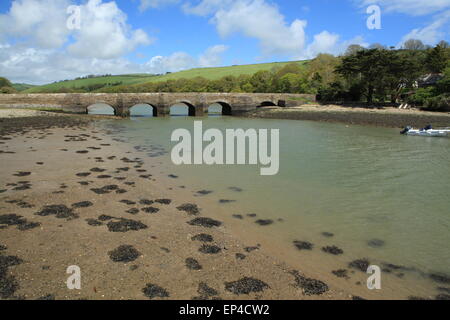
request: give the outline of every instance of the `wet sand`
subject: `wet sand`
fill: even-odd
[[[402,110],[393,108],[375,109],[344,107],[333,105],[306,105],[293,108],[276,108],[268,107],[262,108],[244,115],[246,117],[277,119],[302,120],[332,122],[337,122],[355,125],[368,125],[397,128],[403,128],[407,126],[411,126],[419,128],[425,127],[426,125],[431,124],[435,127],[446,127],[450,126],[450,113],[429,112],[417,110]]]
[[[264,246],[255,250],[235,233],[229,225],[195,204],[196,198],[186,199],[146,169],[152,167],[158,172],[157,161],[147,158],[133,158],[124,145],[115,140],[88,117],[70,116],[59,116],[54,118],[42,117],[16,118],[2,121],[0,131],[0,156],[2,167],[0,174],[0,299],[228,299],[353,299],[353,293],[296,268],[266,252]],[[69,290],[65,284],[69,276],[65,270],[72,265],[81,267],[81,290]]]

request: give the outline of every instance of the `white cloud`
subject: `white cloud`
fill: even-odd
[[[315,35],[312,43],[307,46],[306,53],[306,57],[311,58],[315,56],[320,53],[332,53],[335,49],[338,43],[340,37],[336,34],[324,31],[319,34]]]
[[[156,56],[151,59],[145,65],[145,69],[149,72],[157,74],[162,74],[166,72],[175,72],[196,67],[209,67],[220,66],[222,62],[221,54],[227,50],[227,47],[223,45],[217,45],[209,48],[202,54],[197,59],[184,52],[176,52],[169,56]]]
[[[141,66],[134,64],[123,58],[111,59],[107,60],[91,58],[77,58],[55,50],[29,48],[21,44],[15,45],[0,44],[0,74],[15,82],[23,82],[37,84],[42,84],[65,79],[72,79],[76,77],[91,74],[104,74],[108,73],[117,74],[135,72],[144,72]]]
[[[148,45],[152,42],[143,30],[139,29],[130,32],[130,28],[126,23],[127,17],[117,6],[115,2],[110,2],[104,3],[100,0],[89,0],[89,2],[81,7],[81,29],[76,31],[74,35],[75,43],[68,46],[68,51],[75,56],[80,57],[87,57],[105,59],[116,58],[134,50],[138,45]]]
[[[350,45],[356,44],[360,45],[364,47],[368,47],[369,45],[360,35],[354,38],[349,40],[341,41],[340,37],[338,34],[327,32],[329,31],[324,31],[314,36],[314,40],[309,44],[305,50],[304,54],[298,57],[298,59],[312,59],[321,53],[326,53],[335,55],[339,55],[343,54]]]
[[[199,57],[198,64],[199,67],[213,67],[218,66],[220,65],[222,61],[221,54],[225,52],[228,48],[227,46],[223,45],[217,45],[207,49],[204,54],[203,54]]]
[[[87,0],[80,6],[81,12],[81,28],[72,30],[67,27],[67,20],[70,16],[67,12],[68,6],[75,4],[75,0],[14,0],[8,12],[0,15],[0,74],[7,77],[16,82],[27,82],[39,84],[90,74],[103,74],[107,73],[118,74],[138,72],[151,72],[146,65],[133,63],[126,59],[124,55],[134,50],[141,45],[147,45],[151,43],[149,36],[141,29],[133,29],[127,23],[127,16],[117,6],[115,1],[104,2],[100,0]]]
[[[67,23],[68,16],[67,11],[68,6],[74,4],[74,0],[14,0],[8,13],[0,15],[0,41],[12,37],[16,40],[24,41],[31,47],[50,49],[60,49],[67,45],[70,53],[77,57],[88,57],[102,59],[116,58],[135,49],[138,45],[149,45],[151,41],[146,33],[141,29],[134,30],[126,23],[127,17],[117,6],[114,1],[104,3],[100,0],[90,0],[85,4],[81,6],[81,30],[69,30]]]
[[[240,33],[248,37],[258,39],[264,55],[280,54],[288,56],[294,59],[308,59],[313,58],[320,53],[340,54],[344,52],[349,44],[359,44],[367,46],[367,45],[360,36],[346,41],[342,41],[339,35],[325,31],[315,35],[309,45],[305,31],[308,21],[297,19],[289,24],[279,10],[277,6],[264,0],[202,0],[194,5],[190,4],[186,4],[182,7],[186,13],[198,15],[202,16],[211,17],[211,21],[216,27],[219,34],[223,37],[229,36],[235,33]]]
[[[397,12],[406,14],[414,16],[432,14],[436,13],[440,11],[445,10],[450,8],[450,0],[353,0],[361,6],[368,6],[374,4],[380,5],[382,8],[388,12]]]
[[[412,30],[411,32],[404,36],[398,46],[399,47],[406,41],[410,39],[414,39],[421,40],[424,44],[434,45],[440,41],[447,38],[450,34],[449,30],[450,24],[450,10],[435,17],[434,21],[430,24],[422,28],[417,28]]]
[[[185,4],[184,9],[187,13],[205,16],[212,15],[211,22],[215,24],[218,32],[222,37],[226,37],[234,33],[241,33],[249,37],[254,38],[259,40],[263,53],[267,55],[274,54],[283,54],[292,55],[299,54],[304,47],[305,43],[305,33],[306,21],[297,19],[290,24],[287,23],[284,16],[280,13],[278,7],[263,0],[203,0],[195,6]]]
[[[166,72],[174,72],[190,68],[196,65],[196,62],[194,58],[188,54],[184,52],[176,52],[171,55],[166,57],[162,56],[156,56],[151,59],[146,65],[146,69],[151,71],[156,74],[162,74]]]
[[[12,36],[27,41],[32,44],[42,48],[56,48],[60,47],[65,43],[70,32],[66,26],[66,18],[67,20],[66,9],[70,4],[69,0],[17,0],[12,2],[10,10],[7,14],[0,14],[0,39],[8,36]]]

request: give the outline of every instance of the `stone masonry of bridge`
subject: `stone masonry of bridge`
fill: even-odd
[[[245,93],[120,93],[116,94],[100,93],[63,93],[59,94],[0,94],[0,107],[39,107],[60,108],[64,111],[78,113],[87,113],[89,107],[95,104],[106,104],[111,106],[114,110],[115,115],[125,117],[130,116],[130,108],[139,104],[147,104],[153,107],[153,112],[154,116],[162,116],[170,114],[170,107],[176,104],[182,103],[188,106],[190,116],[201,116],[208,112],[208,107],[216,103],[222,105],[222,113],[226,115],[238,115],[255,109],[260,106],[268,106],[291,107],[315,101],[315,96],[306,94],[285,94]]]

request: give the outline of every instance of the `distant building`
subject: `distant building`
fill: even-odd
[[[434,86],[438,83],[437,82],[444,78],[443,74],[437,73],[431,73],[420,77],[417,81],[417,88],[424,88],[432,86]]]

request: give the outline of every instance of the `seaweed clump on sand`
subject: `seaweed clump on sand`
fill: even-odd
[[[0,228],[6,227],[9,226],[16,226],[18,230],[23,231],[29,230],[37,227],[41,225],[40,223],[36,222],[30,222],[26,219],[21,216],[14,214],[6,214],[4,215],[0,215]]]
[[[264,291],[266,289],[270,287],[264,282],[260,280],[250,277],[245,277],[241,279],[236,281],[230,282],[226,282],[225,285],[225,289],[230,292],[234,293],[236,295],[246,294],[247,295],[251,293],[260,292]]]
[[[103,223],[95,219],[86,219],[86,223],[87,221],[88,225],[93,226],[99,226],[103,225]]]
[[[19,177],[23,177],[31,175],[31,172],[26,172],[20,171],[15,174],[13,175]]]
[[[78,218],[78,215],[74,213],[73,209],[66,207],[68,206],[62,205],[47,205],[49,206],[44,206],[39,212],[35,213],[36,215],[43,216],[47,216],[54,215],[56,218],[61,219],[71,219]]]
[[[136,202],[129,200],[123,199],[125,200],[122,200],[118,201],[127,205],[135,205],[136,203]]]
[[[91,175],[91,173],[89,172],[80,172],[82,173],[77,173],[76,176],[81,177],[87,177]]]
[[[204,244],[199,248],[199,252],[206,254],[219,254],[217,253],[221,252],[221,248],[217,246],[213,245],[208,245]]]
[[[183,211],[189,214],[190,215],[196,215],[199,213],[199,209],[197,205],[195,204],[186,203],[179,206],[176,208],[180,211]]]
[[[268,219],[264,220],[265,219],[260,219],[254,222],[258,224],[261,226],[265,226],[270,225],[274,223],[273,220]]]
[[[450,276],[447,275],[442,273],[433,273],[429,274],[429,276],[433,281],[441,283],[448,284],[450,283]]]
[[[106,215],[100,215],[98,218],[98,220],[103,221],[108,221],[114,219],[114,217]]]
[[[188,222],[188,224],[195,226],[200,226],[208,228],[217,227],[221,226],[222,224],[221,222],[210,218],[204,217],[198,217],[200,218],[196,218]]]
[[[208,195],[212,193],[213,193],[213,191],[207,190],[202,190],[195,192],[200,195]]]
[[[221,199],[220,198],[219,203],[224,204],[236,202],[236,200],[225,199]]]
[[[135,260],[142,254],[132,246],[130,245],[122,245],[117,248],[109,252],[108,253],[111,260],[115,262],[125,262],[125,263],[134,261]]]
[[[35,213],[36,215],[43,216],[47,216],[54,215],[56,218],[61,219],[71,219],[78,218],[78,215],[74,212],[72,208],[68,208],[67,206],[63,205],[47,205],[49,206],[44,206],[39,212]]]
[[[298,271],[294,270],[290,272],[295,278],[295,286],[303,290],[304,295],[320,295],[324,293],[329,290],[329,288],[327,284],[319,280],[303,277]]]
[[[198,291],[197,291],[201,296],[206,297],[218,296],[218,291],[208,286],[206,283],[202,282],[200,283],[199,284]]]
[[[132,208],[126,211],[126,212],[130,214],[134,215],[138,214],[140,210],[137,208]]]
[[[344,253],[345,252],[341,249],[335,246],[327,246],[322,248],[322,251],[335,255],[340,255]]]
[[[368,266],[369,268],[370,263],[368,259],[364,258],[365,259],[358,259],[353,261],[349,263],[349,267],[352,268],[359,270],[363,272],[367,272]]]
[[[192,300],[210,300],[208,299],[216,300],[220,300],[221,298],[217,296],[219,293],[218,291],[213,288],[209,287],[206,283],[200,281],[199,286],[197,291],[199,295],[198,297],[193,297]]]
[[[19,258],[15,256],[7,256],[0,253],[0,299],[8,299],[13,297],[15,292],[19,289],[19,285],[17,281],[14,276],[8,275],[7,272],[9,267],[18,265],[24,262]]]
[[[341,278],[348,278],[348,271],[345,269],[340,269],[332,271],[332,275],[333,273],[336,277]]]
[[[151,205],[155,202],[152,200],[146,199],[142,199],[138,202],[142,205]]]
[[[385,241],[378,239],[372,239],[367,242],[367,245],[373,248],[379,248],[384,246],[385,245]]]
[[[15,256],[8,256],[1,254],[0,255],[0,270],[4,270],[7,268],[21,264],[23,262],[22,259],[19,258]]]
[[[208,242],[212,242],[213,241],[213,237],[211,235],[203,233],[195,235],[190,239],[193,241]]]
[[[119,192],[117,191],[122,190],[116,185],[108,185],[101,188],[93,188],[90,190],[97,194],[101,195],[104,194],[108,194],[113,191]]]
[[[298,250],[312,250],[313,248],[313,244],[309,242],[305,241],[303,241],[295,240],[293,243]]]
[[[321,235],[328,238],[334,237],[334,234],[329,232],[322,232]]]
[[[158,298],[167,298],[170,296],[168,292],[163,288],[159,286],[152,284],[147,284],[145,288],[142,290],[145,296],[151,299]]]
[[[159,212],[160,210],[159,208],[151,207],[146,207],[141,209],[143,212],[153,214]]]
[[[146,229],[149,227],[148,226],[139,221],[128,219],[121,218],[119,221],[112,221],[108,222],[107,226],[110,232],[120,232],[137,231],[142,229]]]
[[[202,268],[198,261],[193,258],[187,258],[185,261],[186,266],[188,269],[195,270],[201,270]]]
[[[75,208],[85,208],[93,206],[93,203],[89,201],[83,201],[81,202],[80,202],[72,204],[72,207]]]
[[[171,199],[156,199],[155,202],[161,204],[166,205],[170,205],[172,201]]]
[[[241,253],[236,253],[235,255],[236,259],[240,260],[244,260],[246,257],[247,256]]]

